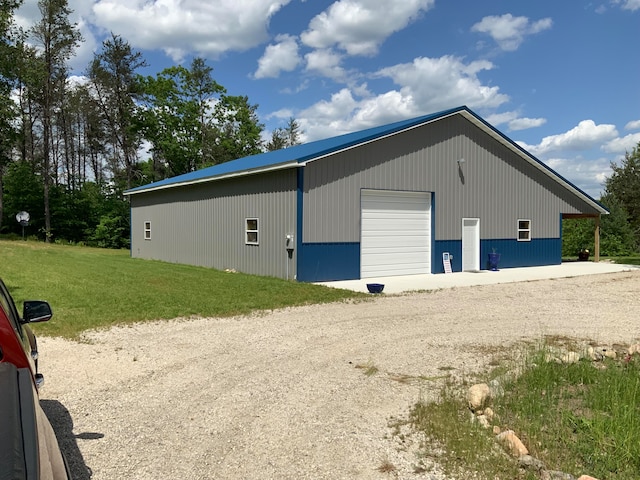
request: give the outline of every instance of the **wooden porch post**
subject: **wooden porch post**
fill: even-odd
[[[599,263],[600,257],[600,226],[601,214],[598,214],[595,218],[595,234],[594,232],[595,238],[594,237],[595,243],[594,261]]]

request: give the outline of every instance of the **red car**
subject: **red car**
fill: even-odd
[[[28,324],[33,323],[47,321],[52,317],[52,311],[50,305],[44,301],[25,301],[23,307],[23,314],[20,318],[14,302],[3,281],[0,279],[0,361],[12,363],[19,368],[29,368],[32,373],[34,383],[38,388],[44,383],[44,378],[38,371],[38,354],[36,338]]]
[[[69,470],[61,452],[52,427],[40,405],[37,389],[43,384],[44,378],[38,371],[38,353],[36,339],[29,326],[30,323],[48,321],[52,316],[51,306],[45,301],[24,301],[22,318],[19,316],[15,304],[4,283],[0,279],[0,473],[0,477],[21,480],[66,480],[70,478]]]

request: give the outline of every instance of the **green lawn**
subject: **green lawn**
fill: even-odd
[[[129,251],[55,245],[26,241],[0,241],[0,276],[6,283],[20,310],[22,301],[28,299],[42,299],[50,302],[54,312],[54,318],[46,323],[35,325],[36,333],[73,338],[86,329],[151,320],[191,316],[226,316],[298,305],[338,301],[367,296],[354,292],[272,278],[222,272],[212,269],[130,258]]]
[[[640,476],[640,404],[640,355],[621,355],[615,360],[608,358],[595,362],[588,358],[569,364],[557,361],[558,344],[549,336],[549,342],[525,353],[523,364],[515,363],[511,366],[520,371],[519,376],[499,375],[511,370],[508,360],[489,374],[488,378],[500,376],[504,394],[493,398],[491,406],[496,415],[492,424],[501,428],[514,430],[527,446],[531,455],[544,463],[548,469],[570,473],[575,478],[586,473],[602,480],[637,480]],[[542,477],[534,470],[521,470],[516,461],[497,449],[493,429],[484,429],[476,422],[470,422],[469,409],[466,393],[468,386],[450,379],[444,384],[438,402],[420,402],[411,409],[408,421],[426,437],[422,452],[427,458],[434,456],[447,473],[464,478],[463,472],[477,472],[473,478],[497,480],[536,480]],[[568,347],[566,351],[580,351],[580,346]],[[403,424],[401,420],[391,424],[399,427]],[[487,377],[477,381],[490,381]]]
[[[629,265],[631,264],[636,265],[640,265],[640,256],[636,255],[632,256],[620,257],[613,257],[612,260],[616,263],[621,264],[625,264]]]

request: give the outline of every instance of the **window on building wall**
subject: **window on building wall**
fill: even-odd
[[[518,238],[517,236],[518,241],[531,241],[531,220],[525,219],[519,219],[518,222]]]
[[[247,218],[245,224],[245,243],[248,245],[259,245],[259,218]]]
[[[149,221],[145,221],[144,224],[144,239],[147,240],[151,240],[151,222]]]

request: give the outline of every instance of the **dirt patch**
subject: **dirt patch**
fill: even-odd
[[[415,452],[411,445],[402,445],[390,434],[389,419],[406,413],[417,400],[435,396],[443,374],[463,375],[480,370],[519,341],[554,335],[591,340],[603,344],[636,342],[640,337],[640,325],[636,317],[640,307],[640,271],[614,274],[442,290],[430,293],[375,297],[369,301],[287,309],[249,317],[194,319],[150,323],[90,333],[82,343],[52,338],[40,338],[41,368],[47,380],[41,395],[77,479],[328,479],[441,478],[436,467],[430,472],[414,473]]]

